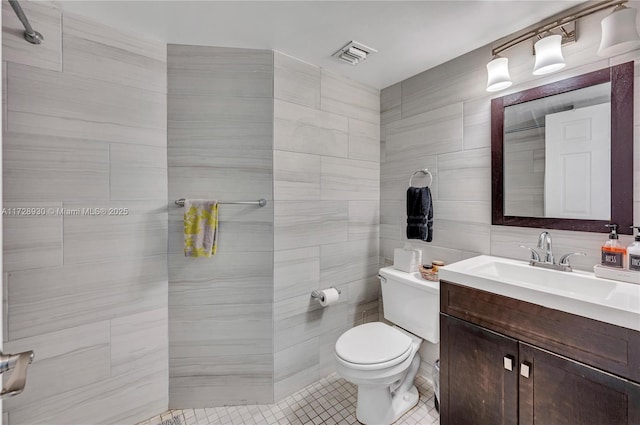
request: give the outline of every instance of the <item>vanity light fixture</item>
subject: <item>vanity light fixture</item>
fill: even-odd
[[[487,91],[492,92],[499,91],[507,88],[512,85],[512,82],[509,74],[508,65],[508,58],[503,57],[496,55],[487,65],[488,78]]]
[[[598,52],[598,56],[612,56],[640,48],[640,38],[636,26],[636,19],[637,9],[629,8],[621,4],[614,9],[611,14],[606,17],[601,21],[602,33],[601,43]]]
[[[535,52],[535,61],[533,71],[533,75],[541,75],[551,73],[559,70],[565,67],[566,63],[564,60],[561,47],[562,40],[562,36],[557,34],[548,34],[536,42],[534,46]]]
[[[565,67],[565,62],[562,54],[561,45],[568,41],[575,41],[576,37],[575,25],[577,20],[603,10],[615,7],[612,13],[602,20],[602,38],[598,54],[602,56],[609,56],[616,55],[640,48],[640,38],[636,26],[636,10],[623,5],[629,0],[604,0],[561,17],[551,22],[539,26],[527,32],[509,40],[492,49],[493,58],[487,65],[488,78],[487,91],[492,92],[502,90],[511,85],[508,68],[508,60],[498,55],[508,49],[533,38],[540,38],[535,44],[535,61],[533,75],[541,75],[557,71]],[[570,24],[574,24],[574,30],[568,29]]]

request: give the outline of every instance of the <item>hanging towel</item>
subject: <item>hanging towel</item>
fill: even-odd
[[[432,242],[433,230],[433,209],[431,193],[429,187],[409,187],[407,191],[407,222],[406,235],[408,239],[419,239],[428,242]]]
[[[218,210],[218,205],[217,201],[205,200],[185,200],[184,207],[184,248],[185,256],[190,257],[210,257],[216,254],[217,246]]]

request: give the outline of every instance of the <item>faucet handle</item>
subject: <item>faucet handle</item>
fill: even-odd
[[[569,253],[564,255],[560,258],[559,265],[565,265],[569,266],[569,258],[573,256],[579,255],[581,256],[585,256],[588,254],[581,252],[577,252],[573,253]]]
[[[531,253],[531,261],[541,261],[540,255],[533,249],[524,245],[519,245],[520,248],[528,249]]]

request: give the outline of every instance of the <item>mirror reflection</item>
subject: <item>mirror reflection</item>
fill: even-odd
[[[611,220],[611,82],[605,83],[509,106],[504,108],[504,214],[508,216]]]

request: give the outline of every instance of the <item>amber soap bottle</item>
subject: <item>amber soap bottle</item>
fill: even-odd
[[[609,236],[609,238],[601,248],[601,265],[603,266],[615,268],[623,268],[625,264],[627,251],[626,247],[622,246],[619,241],[619,237],[617,233],[618,224],[605,225],[611,229]]]

